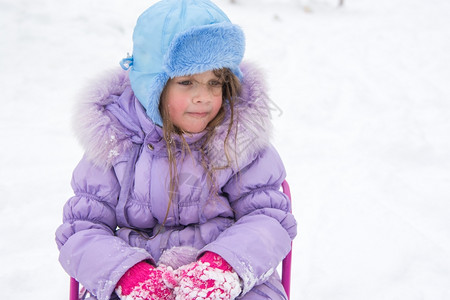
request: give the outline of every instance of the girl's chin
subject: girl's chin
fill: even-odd
[[[201,132],[205,130],[207,124],[200,124],[196,125],[190,124],[190,125],[182,127],[181,128],[183,131],[184,132],[191,134],[201,133]]]
[[[199,133],[205,130],[209,122],[209,118],[191,118],[182,123],[185,123],[183,124],[178,124],[178,127],[184,131],[185,132],[193,134],[195,133]]]

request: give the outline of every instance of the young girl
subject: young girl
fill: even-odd
[[[239,27],[231,23],[225,14],[209,0],[163,0],[147,9],[137,21],[133,37],[133,55],[120,63],[125,69],[110,75],[93,87],[76,113],[77,134],[85,150],[85,155],[74,171],[72,185],[75,195],[65,204],[63,222],[56,232],[56,239],[60,252],[60,262],[68,274],[74,277],[98,299],[287,299],[275,268],[289,252],[291,240],[296,236],[296,221],[290,212],[290,201],[279,189],[285,177],[284,167],[276,151],[269,143],[271,129],[269,103],[261,76],[252,66],[241,63],[244,52],[244,35]]]

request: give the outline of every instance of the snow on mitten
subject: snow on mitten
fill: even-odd
[[[174,290],[176,296],[176,300],[187,300],[226,299],[234,299],[240,294],[241,290],[240,281],[237,273],[233,271],[231,266],[220,256],[211,252],[206,252],[198,261],[181,267],[175,271],[178,283]]]
[[[176,299],[173,294],[173,289],[176,284],[172,268],[161,265],[156,268],[145,262],[140,262],[128,270],[121,278],[117,284],[115,291],[121,300],[147,300],[151,299],[162,300]]]

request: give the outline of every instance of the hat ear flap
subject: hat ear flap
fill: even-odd
[[[135,95],[139,101],[146,110],[147,115],[151,118],[154,123],[162,127],[162,119],[160,114],[159,109],[160,96],[167,82],[170,78],[167,74],[163,72],[159,73],[155,73],[149,74],[136,71],[132,69],[129,74],[131,86]]]
[[[147,114],[153,121],[156,125],[163,126],[163,121],[159,109],[160,98],[163,90],[166,84],[170,78],[167,74],[163,73],[158,73],[154,78],[148,86],[149,90],[148,92],[149,98],[149,102],[146,108]]]

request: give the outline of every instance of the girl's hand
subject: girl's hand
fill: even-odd
[[[231,267],[223,258],[216,254],[211,252],[206,252],[198,261],[181,267],[174,272],[178,283],[174,290],[176,296],[176,300],[213,299],[234,299],[240,294],[241,290],[240,282],[237,273],[233,271]]]
[[[140,262],[128,270],[119,281],[115,290],[121,300],[159,300],[166,299],[164,300],[176,299],[172,291],[176,284],[172,268],[161,265],[156,268],[145,262]]]

